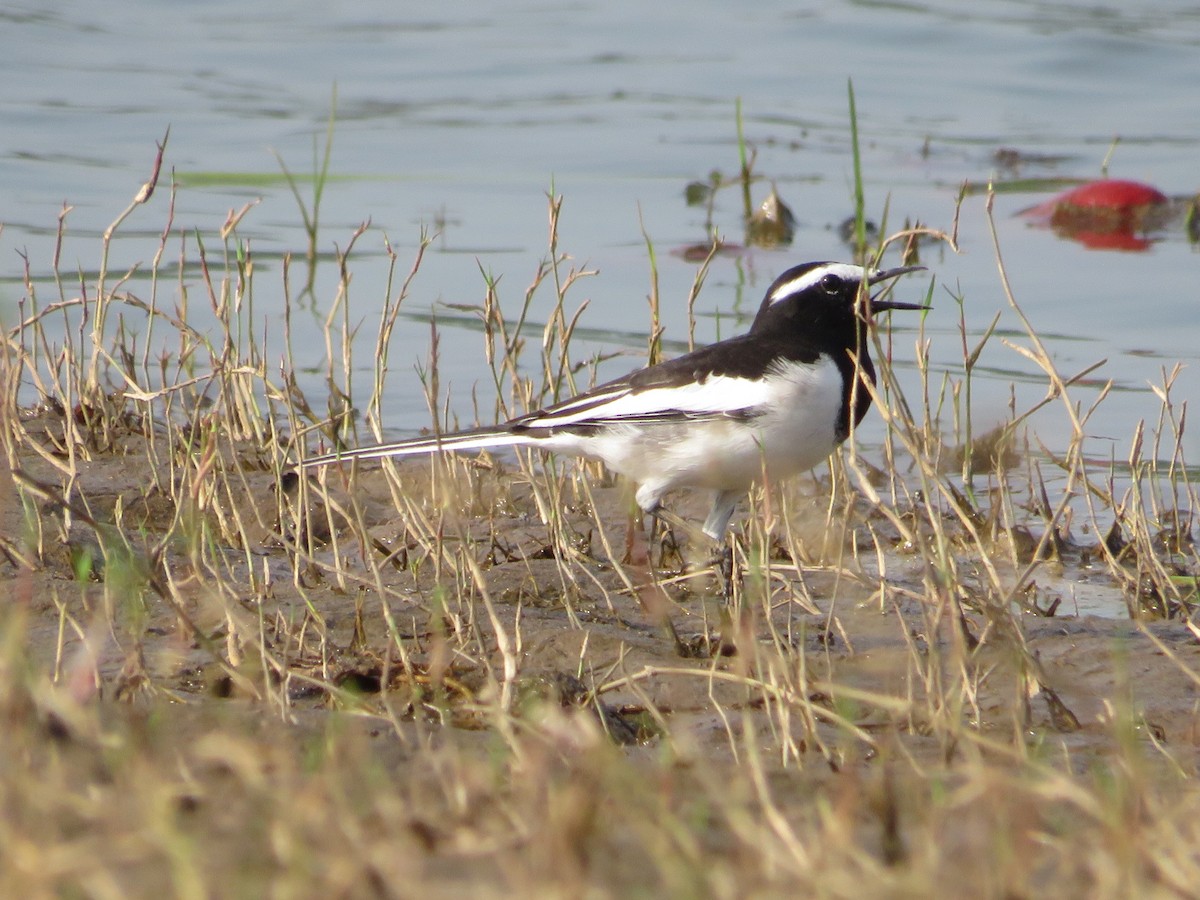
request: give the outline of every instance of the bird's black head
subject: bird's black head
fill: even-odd
[[[809,340],[819,344],[852,347],[857,346],[861,318],[855,309],[864,278],[868,288],[922,268],[916,265],[885,270],[869,270],[857,265],[834,262],[813,262],[796,266],[782,273],[769,288],[751,328],[751,333],[800,331]],[[925,309],[920,305],[881,300],[872,296],[867,300],[866,315],[889,309]]]

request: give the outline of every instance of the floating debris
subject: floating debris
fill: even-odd
[[[796,220],[791,210],[779,196],[773,185],[771,191],[759,207],[750,216],[747,222],[746,237],[747,244],[766,248],[791,245],[794,235]]]
[[[1034,224],[1053,229],[1059,235],[1076,241],[1091,249],[1146,250],[1153,243],[1152,232],[1162,229],[1173,210],[1172,200],[1154,187],[1137,182],[1117,179],[1102,179],[1084,184],[1064,192],[1041,204],[1019,211],[1018,215],[1030,219]]]

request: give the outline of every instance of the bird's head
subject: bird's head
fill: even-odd
[[[929,308],[921,305],[882,299],[885,288],[872,295],[869,290],[876,285],[886,285],[899,276],[924,269],[920,266],[905,266],[882,270],[870,270],[857,265],[835,262],[813,262],[796,266],[782,273],[769,288],[751,328],[752,333],[775,329],[802,330],[812,339],[820,341],[825,338],[834,343],[853,343],[859,330],[855,320],[886,310],[920,310]],[[866,311],[860,315],[860,294]]]

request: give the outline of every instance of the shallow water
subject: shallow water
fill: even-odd
[[[118,1],[99,7],[26,4],[1,10],[0,99],[0,321],[16,320],[24,253],[48,296],[56,219],[65,200],[71,206],[61,268],[95,270],[100,234],[146,179],[157,139],[171,126],[166,162],[178,181],[175,253],[194,230],[213,236],[231,209],[261,198],[238,231],[256,253],[255,314],[276,337],[283,329],[281,254],[304,251],[300,216],[272,150],[295,172],[310,172],[337,85],[337,118],[330,180],[321,206],[320,249],[345,248],[358,224],[371,220],[354,253],[352,299],[364,338],[356,362],[365,404],[376,316],[387,284],[386,236],[406,270],[423,225],[442,228],[417,278],[393,341],[385,421],[396,434],[417,430],[430,418],[414,368],[428,357],[428,310],[442,303],[481,304],[484,270],[500,277],[501,303],[515,315],[546,247],[546,191],[564,195],[559,249],[601,273],[576,287],[571,303],[590,302],[577,355],[626,348],[631,356],[607,363],[606,376],[638,365],[645,346],[650,270],[642,227],[655,245],[667,341],[687,339],[686,297],[697,266],[668,251],[705,239],[704,211],[683,201],[686,183],[737,168],[735,104],[740,97],[756,172],[774,183],[799,220],[793,245],[716,260],[698,304],[700,342],[733,332],[775,275],[797,261],[848,256],[836,227],[853,211],[847,80],[856,91],[869,217],[950,229],[962,181],[1099,177],[1106,156],[1110,176],[1147,181],[1171,196],[1195,193],[1200,131],[1200,9],[1178,1],[1140,5],[1025,2],[834,3],[808,9],[777,2],[739,8],[717,3],[445,4],[409,12],[386,3],[273,5],[223,2],[175,4]],[[1197,397],[1198,256],[1178,221],[1156,234],[1145,252],[1094,251],[1013,216],[1054,191],[998,193],[993,218],[1014,292],[1066,375],[1107,359],[1093,377],[1116,387],[1090,422],[1088,452],[1097,459],[1124,459],[1137,421],[1157,419],[1160,405],[1148,387],[1179,362],[1188,365],[1173,389],[1177,401]],[[968,331],[977,337],[1000,311],[1000,334],[1027,345],[1002,292],[983,197],[974,194],[961,205],[958,255],[932,247],[922,257],[938,281],[926,327],[936,372],[962,377],[956,294],[962,295]],[[1003,421],[1013,394],[1019,411],[1045,394],[1045,380],[1028,361],[996,337],[981,356],[973,391],[976,428]],[[472,417],[472,389],[485,396],[491,382],[478,333],[443,315],[441,385],[457,414]],[[315,294],[319,313],[295,316],[296,344],[312,367],[305,389],[319,401],[325,349],[316,329],[334,296],[335,266],[322,262]],[[165,189],[128,221],[114,250],[114,268],[150,258],[167,214]],[[718,195],[714,223],[728,240],[742,241],[739,197],[731,189]],[[1054,404],[1033,421],[1045,446],[1061,453],[1071,432]],[[910,382],[915,321],[896,316],[896,356]],[[1029,160],[1013,170],[996,161],[999,148],[1015,148]],[[919,299],[929,281],[910,277],[899,294]],[[544,320],[552,292],[541,292],[530,318]],[[878,417],[871,417],[859,439],[879,442]],[[199,275],[191,268],[183,276],[198,307]],[[1185,436],[1189,460],[1200,460],[1200,440]],[[1081,388],[1074,399],[1087,405],[1096,393]],[[766,180],[754,186],[755,203],[770,189]]]

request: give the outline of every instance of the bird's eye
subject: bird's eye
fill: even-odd
[[[839,276],[832,274],[827,274],[821,278],[820,283],[821,288],[828,294],[833,295],[840,294],[843,288],[843,281]]]

